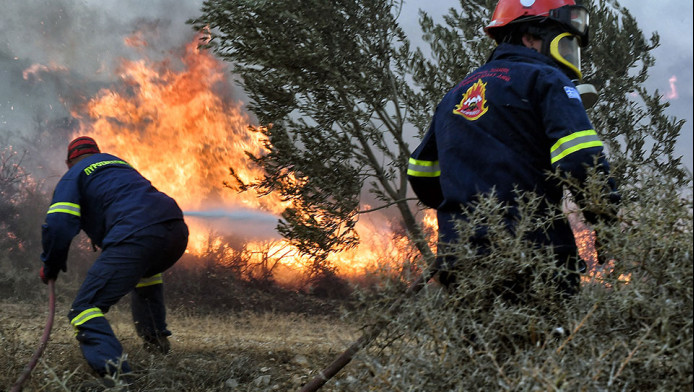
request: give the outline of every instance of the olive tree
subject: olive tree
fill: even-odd
[[[315,257],[317,270],[329,268],[324,259],[330,252],[355,246],[358,241],[355,225],[361,213],[360,203],[365,195],[378,204],[369,209],[394,208],[420,252],[428,259],[432,255],[416,219],[415,205],[408,198],[406,167],[411,148],[406,138],[426,126],[424,118],[431,107],[412,84],[411,64],[414,53],[397,17],[403,3],[399,1],[334,1],[312,0],[284,1],[212,1],[204,2],[201,16],[190,21],[197,29],[206,32],[206,46],[230,63],[250,101],[249,108],[262,126],[255,129],[267,137],[267,154],[251,157],[265,170],[265,177],[254,183],[240,185],[254,187],[262,192],[278,192],[289,204],[277,229],[303,252]]]

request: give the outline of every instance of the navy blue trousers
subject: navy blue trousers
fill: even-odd
[[[188,239],[188,227],[182,219],[154,225],[141,230],[120,243],[105,248],[89,270],[86,278],[81,286],[68,314],[68,318],[75,329],[82,353],[91,368],[101,375],[132,371],[126,360],[122,362],[123,350],[104,314],[124,296],[132,292],[132,312],[137,331],[140,336],[154,335],[165,336],[171,335],[166,326],[166,315],[161,278],[160,274],[175,264],[185,251]]]
[[[553,284],[559,297],[568,298],[577,294],[580,287],[580,274],[585,267],[585,262],[579,258],[573,235],[569,228],[560,231],[557,237],[562,238],[561,244],[557,245],[549,243],[544,233],[537,233],[529,238],[538,247],[551,246],[554,250],[556,266],[564,273],[558,273],[547,279],[549,284]],[[450,254],[449,246],[460,242],[459,234],[456,230],[453,219],[465,219],[463,215],[438,211],[437,215],[439,228],[439,253],[435,262],[439,282],[446,286],[451,287],[456,285],[456,274],[464,272],[465,266],[460,264],[454,256]],[[526,293],[533,278],[533,271],[523,271],[512,279],[505,281],[501,290],[508,299],[516,302]],[[472,238],[464,239],[470,243],[480,256],[488,255],[490,251],[490,243],[487,237],[487,228],[480,226]],[[513,232],[513,217],[506,219],[508,231]]]

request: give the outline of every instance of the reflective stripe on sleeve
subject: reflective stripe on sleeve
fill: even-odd
[[[142,278],[136,286],[137,288],[144,287],[157,284],[163,284],[163,280],[162,275],[161,273],[146,278]]]
[[[441,173],[438,161],[431,161],[417,160],[409,157],[409,163],[407,173],[407,175],[415,177],[439,177]]]
[[[55,203],[49,207],[47,214],[56,213],[65,213],[77,216],[77,217],[81,217],[81,208],[79,204],[64,202]]]
[[[587,130],[583,131],[579,131],[558,140],[551,148],[551,163],[553,164],[568,155],[572,153],[583,149],[595,147],[602,147],[603,143],[599,139],[595,130]]]

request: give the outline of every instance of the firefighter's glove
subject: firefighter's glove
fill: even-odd
[[[41,280],[44,284],[49,284],[47,283],[51,280],[57,280],[58,271],[57,269],[54,273],[52,270],[46,268],[46,266],[42,266],[39,272],[39,276]]]

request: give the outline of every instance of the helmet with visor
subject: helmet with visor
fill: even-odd
[[[484,28],[485,32],[499,43],[503,42],[508,39],[509,32],[517,31],[526,32],[542,38],[543,42],[542,53],[552,58],[565,68],[578,79],[582,78],[580,67],[580,47],[588,46],[589,36],[589,15],[586,8],[576,4],[574,0],[500,0],[496,7],[492,17],[492,21]]]
[[[589,37],[589,15],[586,8],[576,4],[574,0],[500,0],[495,9],[491,22],[483,29],[489,36],[498,40],[497,33],[507,26],[523,22],[542,21],[551,21],[564,27],[566,31],[578,37],[583,47],[588,45]]]

